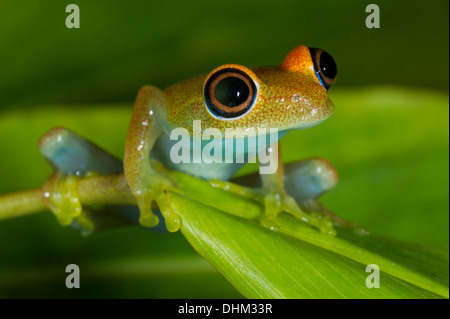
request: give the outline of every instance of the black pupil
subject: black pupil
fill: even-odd
[[[220,80],[217,84],[215,88],[215,96],[218,101],[224,105],[230,107],[234,107],[239,105],[245,102],[249,95],[249,89],[246,83],[242,79],[235,77],[231,76]]]
[[[320,67],[322,74],[331,79],[335,79],[337,72],[337,67],[335,62],[331,55],[324,51],[323,51],[320,56]]]

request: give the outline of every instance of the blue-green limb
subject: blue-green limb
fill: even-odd
[[[47,132],[39,141],[39,148],[42,154],[53,167],[55,171],[43,186],[41,192],[43,201],[46,205],[55,215],[61,225],[68,225],[81,229],[85,235],[102,229],[130,223],[137,223],[139,216],[139,209],[134,205],[100,205],[96,203],[92,206],[82,205],[78,191],[78,183],[81,178],[98,175],[123,174],[123,166],[122,161],[93,143],[66,128],[56,127]],[[164,223],[154,230],[165,231]],[[128,192],[128,186],[124,180]]]

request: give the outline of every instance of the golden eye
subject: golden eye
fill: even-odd
[[[315,72],[321,84],[328,90],[333,84],[335,80],[337,73],[337,67],[335,62],[331,55],[325,51],[321,49],[313,48],[309,48],[314,67]]]
[[[249,111],[253,105],[256,95],[256,87],[254,81],[244,72],[240,70],[231,68],[226,68],[218,71],[210,76],[206,83],[204,90],[205,101],[210,112],[219,117],[228,118],[234,118],[242,115]]]

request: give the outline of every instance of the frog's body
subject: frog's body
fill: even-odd
[[[334,109],[334,105],[328,97],[326,89],[318,83],[316,75],[313,73],[306,76],[302,73],[288,71],[278,67],[260,67],[244,71],[252,72],[261,92],[259,99],[249,114],[238,120],[224,120],[211,116],[205,109],[205,102],[203,94],[203,88],[208,75],[201,75],[171,86],[164,90],[167,109],[167,125],[156,142],[153,151],[154,156],[168,167],[188,173],[204,179],[229,179],[244,163],[174,163],[169,159],[170,150],[176,142],[169,139],[170,132],[177,127],[186,128],[193,136],[193,120],[201,121],[202,129],[213,127],[220,130],[222,135],[225,136],[225,129],[244,128],[277,128],[279,132],[279,139],[291,129],[305,129],[321,122],[331,115]],[[250,150],[244,154],[238,154],[252,159],[256,154],[255,150]],[[241,66],[229,64],[219,68],[234,68],[245,69]]]
[[[272,143],[291,130],[309,128],[328,118],[335,108],[327,94],[336,74],[336,68],[330,56],[322,50],[299,46],[290,52],[279,67],[262,67],[251,69],[235,64],[227,64],[214,69],[210,74],[198,76],[171,86],[163,90],[150,86],[143,87],[137,97],[128,133],[124,163],[124,172],[131,190],[137,201],[141,214],[140,223],[145,226],[155,226],[159,220],[152,212],[152,201],[156,202],[169,230],[174,231],[179,228],[180,222],[170,205],[165,194],[166,190],[175,190],[176,186],[166,177],[157,172],[152,166],[150,155],[168,167],[205,179],[214,179],[214,185],[239,192],[244,189],[226,182],[248,160],[267,151],[272,159],[278,160],[279,155],[276,143],[263,149],[247,148],[242,151],[245,161],[228,163],[217,160],[225,155],[226,131],[234,129],[235,139],[248,142],[253,139],[268,140]],[[276,173],[262,174],[263,191],[251,191],[247,188],[245,193],[257,194],[266,206],[266,218],[262,221],[265,226],[276,229],[276,216],[281,211],[286,211],[323,230],[320,222],[301,210],[292,197],[303,202],[317,197],[336,183],[336,172],[326,161],[316,159],[303,162],[288,174],[302,181],[300,184],[290,179],[284,179],[283,166],[280,160]],[[210,141],[197,141],[206,128],[215,128],[215,142],[220,144],[216,162],[192,162],[180,163],[173,160],[171,151],[178,141],[169,138],[173,130],[182,127],[189,135],[190,156],[197,151],[202,150]],[[61,155],[61,148],[73,149],[75,145],[68,145],[54,133],[48,133],[41,144],[41,151],[58,169],[63,163],[65,157]],[[269,133],[269,128],[279,131],[274,140]],[[85,162],[92,162],[92,155],[85,151]],[[257,131],[257,136],[248,136],[249,129]],[[289,196],[284,189],[288,184],[291,188]],[[200,133],[195,123],[201,123]]]

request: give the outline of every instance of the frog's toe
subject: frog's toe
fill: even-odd
[[[271,230],[278,230],[279,227],[277,221],[278,215],[282,212],[290,214],[300,221],[310,225],[318,229],[323,235],[334,236],[336,233],[334,229],[332,219],[323,214],[317,213],[310,214],[301,209],[293,197],[283,192],[278,193],[274,192],[275,193],[269,193],[264,196],[265,215],[261,220],[261,225]]]
[[[320,223],[318,219],[302,211],[295,201],[292,197],[283,192],[280,193],[275,192],[269,193],[264,197],[265,211],[265,215],[261,222],[262,225],[272,230],[278,229],[277,223],[277,219],[278,215],[282,212],[286,212],[292,215],[303,222],[307,223],[315,227],[319,228]]]
[[[158,205],[159,209],[161,213],[164,218],[166,227],[168,231],[173,232],[174,232],[178,231],[181,225],[179,216],[174,212],[169,201],[165,191],[158,195],[158,199],[156,201]]]
[[[84,234],[88,234],[94,230],[94,224],[88,216],[87,212],[83,210],[78,193],[78,184],[79,176],[67,175],[57,172],[50,177],[44,185],[42,189],[41,194],[43,201],[49,209],[55,216],[60,224],[60,225],[65,226],[72,225],[82,229]]]
[[[159,223],[159,219],[156,214],[154,214],[152,209],[153,197],[149,194],[145,194],[145,193],[137,197],[136,195],[136,198],[137,204],[139,208],[140,214],[139,220],[139,224],[145,227],[154,227],[158,225]]]
[[[255,200],[265,207],[265,213],[260,222],[262,226],[271,230],[278,230],[279,227],[277,221],[278,215],[283,212],[293,215],[295,218],[316,228],[324,234],[334,236],[335,232],[333,227],[333,223],[329,217],[321,213],[315,213],[305,212],[297,203],[295,198],[286,193],[283,189],[274,188],[269,191],[263,188],[252,188],[243,186],[230,182],[218,180],[210,180],[209,182],[212,186],[234,194]]]
[[[264,194],[261,188],[253,188],[242,186],[232,182],[225,181],[212,179],[213,180],[209,180],[210,185],[216,188],[241,196],[262,202],[263,202],[264,198]]]
[[[168,231],[173,232],[178,231],[181,225],[179,216],[174,212],[168,199],[166,192],[169,191],[179,191],[171,182],[162,176],[158,175],[153,175],[150,182],[143,182],[142,185],[150,185],[147,187],[142,187],[136,196],[137,202],[140,212],[139,223],[145,227],[156,227],[159,223],[159,218],[154,214],[152,204],[156,203],[161,214],[164,217],[165,225]]]
[[[260,221],[260,222],[262,226],[271,230],[277,230],[278,228],[277,219],[276,221],[277,216],[281,211],[280,201],[278,196],[274,194],[269,194],[264,197],[265,214],[264,216]]]

